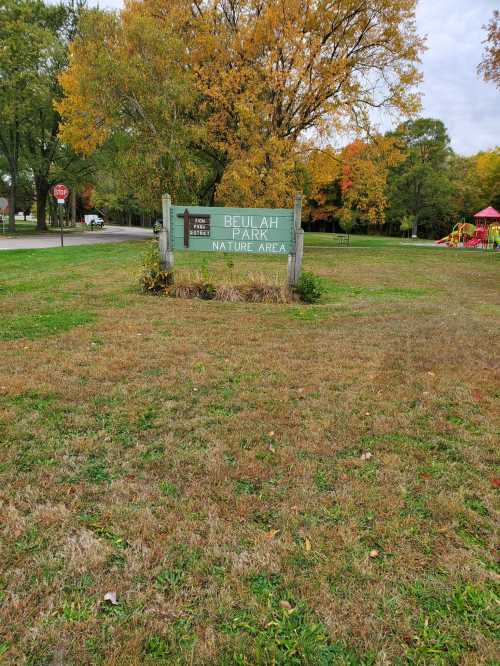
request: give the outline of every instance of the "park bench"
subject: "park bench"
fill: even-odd
[[[337,234],[336,238],[337,240],[337,244],[340,246],[349,246],[349,237],[350,236],[346,235]]]

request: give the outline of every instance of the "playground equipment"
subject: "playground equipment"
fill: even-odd
[[[500,245],[500,223],[494,223],[489,226],[489,236],[488,241],[492,246],[495,251]]]
[[[464,247],[478,247],[480,244],[484,250],[488,245],[488,226],[481,226],[476,227],[474,234],[472,238],[464,242]]]
[[[467,248],[475,248],[480,247],[484,249],[490,248],[496,250],[500,245],[500,213],[490,206],[475,215],[473,219],[477,220],[477,225],[466,223],[459,223],[454,226],[451,233],[435,243],[442,244],[446,243],[450,247],[457,247],[461,244]]]
[[[448,235],[441,239],[435,242],[439,244],[446,244],[450,247],[457,247],[460,243],[464,243],[470,240],[474,235],[476,229],[475,225],[468,223],[458,223],[453,228],[452,232]]]

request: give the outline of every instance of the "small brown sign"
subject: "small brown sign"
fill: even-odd
[[[189,224],[189,236],[210,236],[210,215],[190,215]]]
[[[189,237],[210,237],[210,215],[206,214],[190,214],[187,208],[186,208],[183,214],[176,216],[183,219],[184,225],[184,247],[189,248]]]

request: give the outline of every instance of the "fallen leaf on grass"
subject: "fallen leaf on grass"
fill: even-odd
[[[482,397],[480,391],[476,389],[473,389],[471,393],[473,398],[476,402],[481,402]]]
[[[369,554],[370,558],[377,558],[379,555],[379,551],[376,549],[372,549]]]
[[[312,551],[311,550],[311,543],[308,537],[306,537],[304,541],[304,544],[306,552]]]
[[[279,532],[279,530],[272,530],[266,534],[266,537],[270,540],[272,540]]]
[[[373,456],[374,455],[370,452],[366,452],[361,455],[361,460],[364,461],[370,460]]]
[[[280,602],[280,607],[284,609],[285,610],[290,611],[292,610],[292,606],[291,605],[288,601],[284,600],[283,600],[281,601]]]
[[[495,488],[500,488],[500,478],[495,478],[491,479],[491,485]]]
[[[111,592],[107,592],[104,596],[104,601],[108,601],[113,605],[118,605],[116,592],[112,591]]]

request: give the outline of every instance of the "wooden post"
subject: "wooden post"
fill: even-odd
[[[302,196],[298,193],[295,198],[294,215],[294,223],[295,245],[293,252],[288,255],[288,285],[291,287],[295,286],[300,276],[302,264],[304,240],[304,232],[301,227],[302,211]]]
[[[183,217],[184,229],[184,247],[187,248],[189,247],[189,235],[190,217],[188,209],[186,208],[182,217]]]
[[[159,239],[160,261],[161,269],[166,272],[172,272],[174,264],[174,256],[172,250],[172,244],[170,234],[170,215],[171,199],[170,195],[166,194],[162,197],[162,218],[163,224],[162,229],[159,234]]]
[[[60,228],[60,243],[62,248],[64,245],[64,240],[63,221],[63,217],[64,213],[63,208],[64,204],[62,202],[62,204],[58,202],[57,207],[58,205],[58,209]]]
[[[73,187],[71,193],[71,209],[72,223],[72,227],[76,227],[76,204],[77,202],[76,191],[75,187]]]

